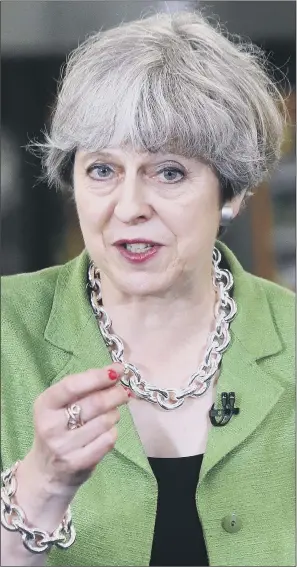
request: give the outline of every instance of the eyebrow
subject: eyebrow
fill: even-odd
[[[91,158],[95,158],[102,157],[111,159],[117,157],[117,156],[108,152],[106,152],[103,150],[104,151],[99,151],[89,152],[84,155],[83,158],[84,161],[89,159]]]
[[[83,161],[86,161],[90,159],[102,158],[113,159],[121,158],[121,156],[109,152],[104,150],[100,150],[92,152],[86,153],[83,158]],[[143,155],[152,160],[157,160],[161,159],[162,160],[175,161],[179,158],[187,159],[183,156],[179,156],[178,154],[173,154],[169,153],[161,154],[149,153]]]

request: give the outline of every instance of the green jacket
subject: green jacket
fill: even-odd
[[[295,445],[294,294],[274,284],[246,273],[228,249],[219,243],[231,268],[235,280],[234,294],[239,312],[231,327],[232,342],[224,356],[217,391],[217,403],[219,407],[222,391],[235,391],[240,412],[224,427],[211,427],[196,494],[197,509],[201,520],[211,566],[295,566]],[[102,367],[110,363],[110,357],[102,339],[87,298],[86,288],[87,256],[85,252],[76,259],[60,267],[54,267],[35,273],[4,277],[2,282],[2,465],[4,469],[25,456],[33,441],[32,403],[42,391],[68,374],[81,372],[91,367]],[[72,504],[72,513],[78,539],[68,551],[53,549],[47,563],[54,566],[149,566],[157,503],[157,484],[136,431],[128,407],[122,407],[118,441],[113,451],[104,458],[91,478],[79,490]],[[231,514],[235,514],[235,529],[231,525]]]

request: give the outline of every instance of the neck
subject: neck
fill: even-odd
[[[208,274],[202,281],[196,277],[191,284],[187,283],[183,291],[172,288],[161,296],[134,296],[122,293],[105,275],[101,273],[101,279],[103,306],[111,318],[113,332],[121,337],[125,345],[125,359],[132,352],[154,352],[155,357],[158,352],[163,353],[167,348],[169,353],[176,347],[188,342],[190,338],[204,342],[213,326],[214,316],[215,292],[213,287],[210,267]]]

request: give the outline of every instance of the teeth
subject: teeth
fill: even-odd
[[[135,243],[133,244],[126,244],[125,246],[127,250],[133,253],[139,253],[143,252],[152,248],[152,246],[147,244],[141,243]]]

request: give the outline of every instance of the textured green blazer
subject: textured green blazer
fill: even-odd
[[[223,356],[222,369],[217,388],[217,407],[223,391],[235,391],[240,412],[224,427],[211,427],[196,494],[197,508],[202,525],[211,566],[295,566],[295,367],[294,293],[246,273],[231,252],[219,243],[234,275],[234,295],[238,308],[237,318],[231,323],[231,345]],[[33,442],[33,427],[32,410],[34,401],[41,392],[68,374],[79,373],[91,367],[102,367],[110,363],[110,357],[99,331],[87,297],[86,285],[88,258],[84,251],[79,257],[60,267],[54,267],[35,273],[6,277],[2,280],[2,443],[1,456],[3,469],[25,456]],[[91,478],[79,490],[72,504],[73,521],[77,532],[77,540],[68,551],[53,549],[47,563],[53,566],[149,566],[157,504],[157,484],[135,428],[128,407],[122,407],[118,439],[114,450],[105,457]]]

